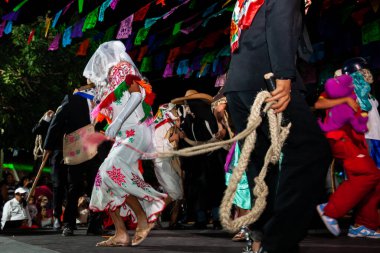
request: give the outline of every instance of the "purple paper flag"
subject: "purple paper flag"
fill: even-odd
[[[13,21],[17,20],[19,12],[20,11],[15,12],[13,11],[3,16],[2,17],[3,20],[12,21]]]
[[[84,24],[85,18],[82,18],[80,21],[76,22],[72,30],[71,37],[72,38],[79,38],[83,36],[83,34],[82,29]]]
[[[133,14],[131,15],[125,19],[121,21],[120,26],[118,33],[116,37],[118,39],[124,39],[129,37],[132,32],[132,28],[133,16],[134,16]]]
[[[59,44],[61,36],[61,34],[57,34],[50,45],[48,49],[50,51],[54,51],[58,49],[59,48]]]
[[[173,73],[174,63],[170,63],[168,64],[167,64],[163,74],[164,79],[165,78],[174,76],[173,75]]]
[[[180,31],[185,34],[188,34],[192,32],[198,27],[202,24],[202,20],[199,21],[193,24],[188,27],[181,29]]]

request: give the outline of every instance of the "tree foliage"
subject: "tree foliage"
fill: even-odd
[[[0,147],[17,147],[30,149],[34,143],[34,137],[31,132],[33,127],[45,112],[49,109],[55,110],[59,105],[65,94],[72,91],[74,87],[78,87],[86,81],[82,76],[82,71],[87,59],[78,57],[75,54],[77,47],[76,45],[54,51],[48,51],[49,44],[53,38],[52,34],[56,34],[59,31],[51,30],[49,36],[45,39],[44,32],[44,22],[38,21],[38,23],[27,25],[21,25],[14,28],[10,37],[0,39],[0,128],[4,129],[3,135],[0,141]],[[32,28],[36,29],[34,37],[30,44],[26,43]]]

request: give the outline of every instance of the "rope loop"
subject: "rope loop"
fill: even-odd
[[[220,209],[220,219],[221,223],[226,230],[232,232],[236,232],[242,227],[254,223],[260,217],[266,206],[266,200],[269,190],[264,180],[266,176],[269,164],[277,164],[281,154],[282,147],[289,133],[291,124],[282,127],[282,113],[276,113],[270,108],[273,103],[265,103],[266,99],[272,97],[268,91],[261,91],[257,96],[251,108],[246,129],[237,135],[230,139],[217,142],[207,143],[175,151],[163,153],[159,153],[157,157],[170,157],[175,155],[180,156],[193,156],[210,152],[245,138],[244,144],[242,149],[237,167],[233,170],[228,187],[225,192]],[[262,122],[264,113],[268,118],[271,144],[266,153],[263,166],[258,176],[254,179],[255,185],[253,192],[255,199],[254,207],[244,216],[232,220],[230,213],[238,184],[248,165],[251,153],[255,146],[257,136],[256,129]]]

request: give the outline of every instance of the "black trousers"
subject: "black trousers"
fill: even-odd
[[[68,166],[68,181],[69,183],[66,208],[64,215],[64,221],[69,227],[73,228],[76,223],[76,219],[78,215],[78,201],[79,197],[86,193],[90,197],[98,169],[100,166],[100,162],[98,156],[97,156],[90,160],[77,165],[72,165]]]
[[[62,212],[62,207],[64,200],[66,196],[68,183],[68,170],[67,166],[63,162],[63,155],[61,150],[54,150],[52,156],[51,160],[52,170],[51,174],[53,186],[53,201],[54,217],[60,219]]]
[[[330,148],[327,141],[321,132],[313,115],[299,91],[293,90],[291,94],[291,101],[286,110],[286,118],[293,124],[282,151],[283,155],[281,165],[272,166],[268,171],[266,182],[269,188],[266,210],[257,222],[253,224],[254,229],[261,230],[264,234],[262,245],[264,250],[270,253],[285,252],[290,253],[298,251],[298,243],[306,236],[307,230],[319,199],[323,192],[326,174],[331,160]],[[230,92],[226,94],[229,112],[236,130],[240,132],[245,129],[250,110],[258,91]],[[270,144],[267,118],[257,130],[257,138],[255,148],[251,156],[251,161],[248,166],[247,173],[251,189],[253,185],[253,180],[260,172],[266,152]]]

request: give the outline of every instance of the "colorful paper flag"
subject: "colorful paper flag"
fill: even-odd
[[[33,39],[35,33],[35,29],[32,29],[32,30],[29,35],[28,37],[27,44],[29,45]]]
[[[145,28],[149,28],[154,24],[158,21],[157,20],[161,19],[161,15],[160,17],[157,17],[146,19],[144,25]]]
[[[173,76],[174,63],[168,63],[165,68],[163,75],[164,78],[171,77]]]
[[[13,21],[8,21],[5,27],[4,32],[6,34],[10,34],[12,30]]]
[[[63,10],[61,8],[61,10],[57,12],[55,16],[52,24],[52,28],[55,28],[56,25],[60,16],[61,16]]]
[[[82,18],[81,20],[74,24],[74,26],[72,30],[71,37],[72,38],[79,38],[83,36],[83,32],[82,31],[85,20],[85,18]]]
[[[152,69],[152,57],[144,57],[142,60],[141,66],[140,69],[141,72],[150,72]]]
[[[116,7],[119,1],[120,0],[112,0],[111,4],[110,2],[110,8],[111,6],[112,10],[115,10]]]
[[[149,32],[150,28],[148,28],[142,27],[138,32],[135,39],[134,45],[141,45],[141,44],[146,38]]]
[[[44,37],[46,38],[48,34],[48,32],[50,28],[52,18],[46,17],[45,24],[45,35]]]
[[[78,56],[85,56],[87,55],[87,51],[89,47],[90,42],[90,38],[89,40],[88,38],[84,40],[80,45],[76,54]]]
[[[171,49],[169,53],[168,60],[167,58],[167,63],[173,63],[178,56],[180,52],[180,47],[176,47],[176,48]]]
[[[105,1],[104,1],[100,8],[98,17],[98,21],[103,22],[104,20],[104,15],[105,11],[110,5],[112,0],[107,0]]]
[[[30,0],[25,0],[20,3],[15,7],[14,7],[13,11],[17,12],[21,7],[29,1]]]
[[[3,34],[6,24],[6,20],[2,20],[4,21],[0,24],[0,39],[3,35]]]
[[[134,21],[143,21],[150,7],[151,3],[148,3],[148,4],[144,6],[135,13],[134,14]]]
[[[131,15],[125,19],[121,21],[120,26],[118,33],[116,37],[118,39],[125,39],[129,37],[132,32],[132,26],[133,18],[133,14]]]
[[[68,4],[66,6],[63,11],[62,15],[64,15],[70,7],[74,2],[74,0],[72,1]]]
[[[54,51],[58,49],[59,47],[59,43],[61,36],[61,34],[57,34],[50,45],[48,49],[50,51]]]
[[[93,10],[93,11],[88,14],[85,20],[82,30],[84,33],[87,30],[94,28],[96,24],[98,16],[99,11],[99,7]]]
[[[148,50],[148,46],[144,46],[140,48],[140,51],[138,56],[137,59],[138,62],[141,62],[143,58],[146,54]]]
[[[112,25],[114,26],[109,27],[106,31],[103,38],[103,42],[106,42],[114,39],[115,29],[116,31],[116,25]]]
[[[72,26],[71,26],[67,28],[66,28],[64,32],[62,41],[62,45],[65,49],[66,46],[71,44],[72,40],[71,41],[71,36]]]
[[[78,7],[79,13],[82,13],[83,9],[84,0],[78,0]]]
[[[380,39],[380,19],[379,19],[367,24],[362,27],[362,42],[364,45],[368,44],[372,42],[379,41]]]
[[[160,3],[161,7],[162,7],[166,5],[165,0],[156,0],[156,5],[159,5]]]
[[[172,35],[175,35],[179,33],[181,28],[182,22],[181,20],[180,22],[176,23],[173,29]]]

